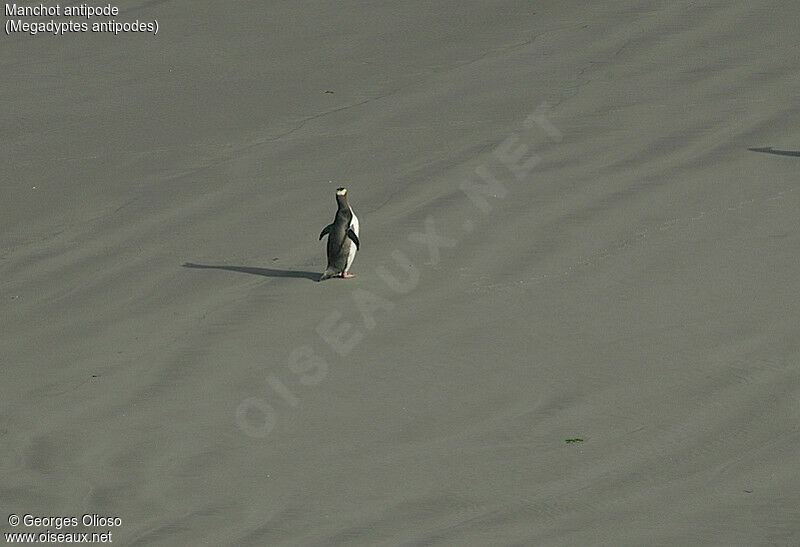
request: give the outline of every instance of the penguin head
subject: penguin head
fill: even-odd
[[[343,187],[337,188],[336,196],[336,200],[340,211],[348,210],[349,206],[347,194],[347,189]]]

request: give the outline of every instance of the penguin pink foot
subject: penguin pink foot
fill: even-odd
[[[342,277],[346,279],[350,279],[356,277],[355,274],[349,273],[344,273],[343,272]]]

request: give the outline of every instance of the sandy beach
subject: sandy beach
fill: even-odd
[[[118,0],[118,24],[152,23],[157,32],[91,31],[110,17],[10,17],[0,41],[0,139],[5,157],[0,169],[0,532],[110,532],[118,545],[800,545],[800,49],[799,6],[783,2],[409,2],[401,3]],[[343,185],[362,226],[353,279],[316,282],[327,264],[320,230],[334,219],[336,188]],[[86,32],[9,32],[9,20],[32,22],[86,22]],[[78,526],[14,523],[10,516],[75,517]],[[85,525],[84,514],[113,519]]]

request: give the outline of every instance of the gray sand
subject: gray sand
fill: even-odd
[[[0,471],[1,531],[42,531],[49,527],[8,526],[5,515],[120,517],[115,545],[537,544],[542,545],[800,545],[800,213],[799,9],[789,2],[697,2],[486,2],[390,3],[121,1],[119,21],[158,20],[158,35],[1,36],[0,121],[3,154],[0,223]],[[356,279],[313,282],[326,266],[320,230],[333,219],[337,186],[346,186],[361,223],[361,249],[353,267]]]

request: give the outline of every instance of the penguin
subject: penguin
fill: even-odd
[[[346,188],[341,187],[336,190],[336,199],[338,208],[333,222],[324,228],[319,237],[320,241],[327,233],[328,237],[327,246],[327,269],[318,281],[322,281],[332,277],[352,278],[356,276],[348,272],[360,247],[359,234],[359,221],[349,205]]]

